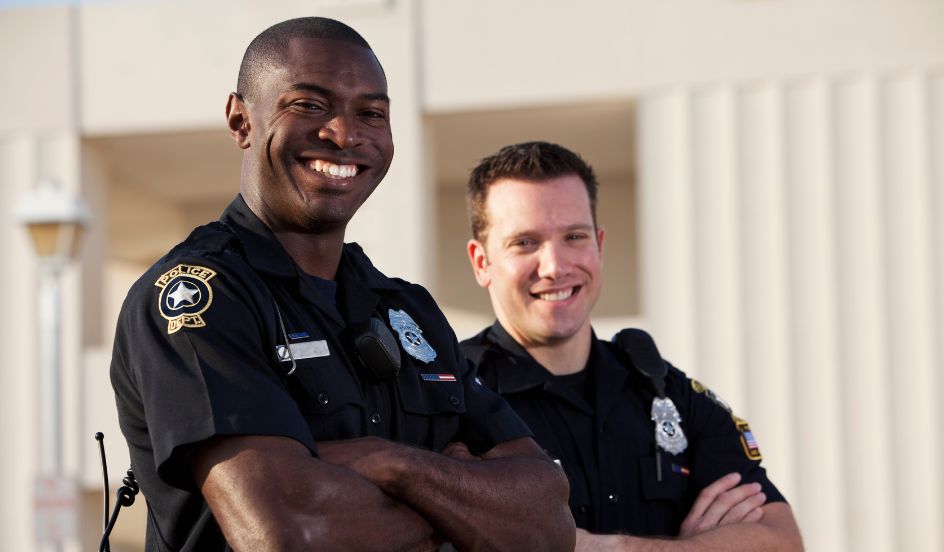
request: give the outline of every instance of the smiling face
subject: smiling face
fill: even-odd
[[[487,289],[498,320],[514,339],[524,347],[552,346],[565,342],[578,335],[590,336],[590,312],[599,297],[601,285],[603,230],[595,227],[586,186],[575,174],[538,182],[509,179],[498,180],[489,186],[485,208],[488,223],[483,242],[471,240],[467,248],[478,284]]]
[[[344,41],[295,37],[288,42],[282,60],[274,60],[270,69],[257,78],[251,94],[244,98],[232,94],[227,105],[227,116],[231,132],[238,145],[246,151],[243,161],[241,191],[251,209],[274,231],[313,232],[343,231],[350,219],[380,182],[388,170],[393,154],[386,80],[379,62],[370,49]]]

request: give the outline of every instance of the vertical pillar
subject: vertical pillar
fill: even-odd
[[[935,364],[933,296],[933,258],[928,146],[927,80],[916,76],[895,78],[884,84],[882,101],[883,122],[885,233],[889,360],[888,379],[891,397],[892,447],[896,458],[894,483],[898,550],[941,550],[944,545],[941,522],[944,517],[939,492],[941,488],[940,461],[940,433],[935,431],[940,419],[939,398],[935,386],[940,366]]]
[[[735,97],[731,88],[718,88],[695,92],[692,104],[692,211],[693,221],[696,348],[700,374],[704,383],[720,394],[740,412],[746,416],[741,342],[742,326],[742,288],[739,238],[740,228],[737,168],[738,139],[735,122]]]
[[[838,436],[848,461],[844,463],[842,473],[848,510],[846,534],[850,550],[894,550],[893,495],[891,486],[890,417],[886,377],[888,353],[886,338],[886,314],[884,300],[885,280],[883,266],[884,242],[882,232],[884,221],[881,204],[880,116],[877,85],[873,79],[860,78],[837,83],[832,101],[835,109],[836,215],[837,239],[836,249],[837,287],[839,365],[841,369],[841,430]]]
[[[792,502],[796,497],[793,393],[793,365],[789,339],[789,309],[784,174],[784,102],[782,86],[775,84],[759,84],[744,89],[739,93],[738,131],[740,142],[738,160],[740,203],[740,224],[743,319],[742,347],[745,368],[744,385],[751,426],[760,443],[765,463],[778,487]]]
[[[639,144],[639,226],[641,282],[641,311],[665,356],[692,375],[697,375],[695,348],[695,335],[693,239],[693,224],[691,186],[691,161],[690,96],[682,91],[669,91],[646,98],[640,105],[638,120],[638,135],[644,137]]]
[[[795,459],[798,470],[798,500],[801,506],[800,519],[806,530],[809,550],[846,551],[844,531],[843,469],[841,439],[843,428],[839,398],[837,335],[836,325],[835,206],[832,154],[831,112],[828,85],[820,80],[798,84],[787,89],[785,126],[786,136],[786,207],[791,310],[790,329],[792,348],[796,443]]]

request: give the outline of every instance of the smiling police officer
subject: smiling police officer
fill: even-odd
[[[342,23],[321,17],[283,21],[260,34],[248,47],[226,109],[229,131],[243,152],[240,192],[218,221],[199,228],[160,260],[132,287],[120,314],[111,371],[121,424],[148,507],[147,550],[430,550],[448,541],[460,549],[568,550],[574,546],[574,525],[566,505],[567,479],[530,437],[530,432],[504,401],[477,383],[443,315],[424,288],[380,274],[357,245],[343,243],[346,225],[387,173],[393,153],[386,79],[378,59],[361,36]]]
[[[625,347],[595,339],[589,315],[600,294],[604,231],[596,221],[596,179],[590,166],[574,153],[556,144],[534,142],[508,146],[484,160],[472,171],[467,192],[473,235],[467,249],[478,284],[488,291],[498,322],[462,344],[463,350],[477,362],[480,379],[503,396],[531,427],[537,440],[564,468],[571,483],[570,505],[578,527],[577,550],[652,551],[793,551],[803,549],[792,512],[760,465],[760,452],[746,423],[707,389],[664,363],[647,334],[633,331],[619,333]]]

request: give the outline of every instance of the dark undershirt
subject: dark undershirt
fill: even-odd
[[[590,395],[590,389],[587,383],[589,370],[585,369],[575,373],[566,375],[557,375],[553,377],[561,384],[573,390],[576,394],[584,399],[588,404],[592,404]]]
[[[313,284],[320,294],[332,304],[336,306],[336,301],[337,283],[336,281],[324,279],[319,277],[307,274],[303,275]]]

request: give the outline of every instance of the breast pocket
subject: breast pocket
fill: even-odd
[[[363,399],[354,379],[345,366],[333,357],[323,357],[298,361],[296,371],[288,377],[291,393],[295,397],[316,441],[354,438],[365,435]]]
[[[657,469],[656,455],[649,455],[641,458],[639,474],[645,502],[646,522],[648,531],[654,535],[675,536],[688,509],[689,499],[689,481],[688,468],[684,458],[663,452],[659,456],[661,460]]]
[[[405,366],[398,377],[396,386],[400,401],[403,423],[398,427],[402,438],[405,442],[439,452],[454,439],[459,427],[460,416],[466,412],[464,389],[461,382],[453,374],[437,372],[433,366],[421,371],[412,366]]]

